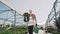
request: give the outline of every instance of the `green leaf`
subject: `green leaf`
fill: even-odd
[[[29,16],[30,15],[26,12],[22,15],[25,17]]]

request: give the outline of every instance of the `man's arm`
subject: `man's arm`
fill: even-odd
[[[37,20],[35,15],[34,14],[34,19],[37,25]]]

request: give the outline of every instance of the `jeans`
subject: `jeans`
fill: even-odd
[[[29,34],[33,34],[33,26],[28,26],[28,28]]]

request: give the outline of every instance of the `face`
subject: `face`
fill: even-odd
[[[29,13],[32,14],[32,10],[29,10]]]

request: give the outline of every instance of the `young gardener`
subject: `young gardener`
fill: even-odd
[[[37,27],[37,23],[34,27],[34,30],[35,34],[38,34],[39,28]]]

